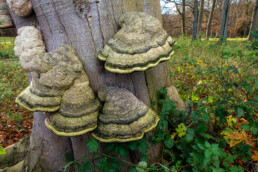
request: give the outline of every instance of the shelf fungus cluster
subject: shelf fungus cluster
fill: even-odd
[[[139,100],[130,92],[127,89],[115,87],[106,87],[99,90],[98,95],[100,100],[105,103],[101,112],[98,118],[98,126],[96,130],[94,130],[93,135],[96,139],[102,142],[125,142],[137,140],[142,138],[145,133],[153,129],[157,124],[159,120],[157,113],[152,110]]]
[[[98,56],[99,60],[105,61],[105,66],[106,70],[116,73],[130,73],[136,71],[143,71],[151,67],[155,66],[162,61],[169,60],[173,53],[173,49],[172,47],[175,42],[166,32],[162,27],[162,26],[158,19],[147,14],[142,12],[129,12],[131,13],[126,13],[121,16],[119,22],[121,29],[116,33],[114,37],[110,39]]]
[[[32,12],[33,11],[32,4],[30,0],[7,0],[7,3],[9,7],[12,11],[13,12],[17,15],[21,17],[25,17],[29,16]]]
[[[97,126],[97,118],[101,105],[99,101],[95,96],[89,85],[89,81],[88,77],[84,71],[83,66],[76,54],[75,50],[70,46],[66,45],[60,47],[51,53],[46,53],[40,32],[34,27],[25,27],[20,29],[19,29],[15,44],[15,53],[20,59],[22,66],[28,71],[33,73],[31,84],[16,98],[16,102],[25,108],[31,111],[39,111],[52,112],[46,120],[45,123],[47,127],[58,135],[65,136],[73,136],[83,134],[89,131],[94,130]]]
[[[24,69],[32,73],[32,80],[30,86],[23,91],[16,99],[17,103],[31,111],[40,111],[51,112],[45,120],[45,125],[56,134],[62,136],[75,136],[84,134],[92,130],[93,137],[102,142],[126,142],[141,139],[145,133],[151,130],[157,126],[159,119],[159,115],[135,97],[131,92],[124,88],[112,87],[107,87],[101,88],[98,92],[98,100],[89,85],[89,79],[84,71],[83,66],[72,47],[67,45],[60,47],[53,52],[46,53],[40,32],[34,27],[25,27],[18,30],[18,35],[15,42],[15,52],[19,59]],[[154,66],[162,61],[170,59],[173,52],[172,47],[174,43],[173,39],[166,33],[157,19],[145,13],[126,13],[121,16],[119,23],[121,27],[114,37],[109,40],[103,51],[99,53],[98,59],[105,61],[105,68],[111,72],[120,73],[130,73],[136,71],[142,71]],[[103,108],[99,100],[104,103]]]

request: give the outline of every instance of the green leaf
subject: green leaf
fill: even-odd
[[[68,162],[72,161],[71,153],[65,153],[65,159],[66,163],[70,163]],[[1,151],[0,150],[0,152],[1,152]]]
[[[127,145],[130,150],[136,150],[138,145],[138,142],[136,141],[131,141],[133,142],[128,142]]]
[[[1,146],[0,147],[0,155],[5,155],[6,154],[6,150]]]
[[[186,136],[184,138],[185,142],[188,144],[192,142],[194,138],[195,134],[194,130],[190,128],[188,128]]]
[[[141,161],[149,161],[149,157],[148,157],[147,153],[142,153],[141,156]]]
[[[142,168],[140,168],[140,167],[144,167],[147,168],[147,162],[146,161],[142,161],[138,163],[138,166],[141,166],[139,167],[136,167],[137,172],[143,172],[146,171]]]
[[[98,143],[95,139],[91,138],[87,143],[86,145],[89,150],[95,152],[97,151],[98,147]]]
[[[237,117],[239,118],[244,115],[244,110],[242,108],[238,108],[237,111]]]
[[[91,169],[92,169],[92,164],[89,162],[85,162],[87,163],[82,163],[80,166],[80,172],[85,172]]]
[[[197,111],[193,111],[191,115],[192,117],[193,122],[196,123],[198,122],[199,114]]]
[[[208,122],[209,120],[209,114],[207,113],[203,113],[202,118],[204,122]]]
[[[146,141],[146,138],[142,138],[139,143],[139,147],[138,148],[141,153],[142,153],[146,152],[149,148],[149,147]]]
[[[108,161],[107,161],[109,165],[111,168],[111,169],[115,169],[113,170],[117,171],[122,167],[121,163],[116,161],[112,159],[108,159]]]
[[[104,171],[109,168],[108,165],[108,164],[106,160],[107,159],[103,159],[97,164],[100,170],[103,171]]]
[[[166,147],[170,149],[171,148],[173,147],[174,143],[170,136],[168,135],[166,135],[165,138],[164,143]]]
[[[242,167],[240,166],[233,166],[231,167],[230,168],[230,172],[243,172],[244,171]]]
[[[205,158],[209,158],[212,154],[212,152],[208,149],[207,148],[204,152]]]
[[[135,168],[130,168],[129,172],[137,172]]]
[[[119,154],[124,157],[127,157],[128,152],[126,148],[122,145],[119,147]]]

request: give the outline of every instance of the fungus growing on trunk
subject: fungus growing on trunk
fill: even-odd
[[[31,71],[33,71],[35,74],[29,87],[19,95],[16,99],[17,103],[31,111],[42,111],[53,112],[58,110],[61,102],[61,98],[64,93],[66,89],[68,89],[75,79],[81,76],[83,68],[82,64],[76,55],[75,50],[70,46],[63,46],[58,48],[55,52],[51,53],[43,53],[39,55],[32,57],[30,63],[34,64],[34,68],[28,67]]]
[[[157,65],[162,61],[169,60],[173,52],[172,46],[175,42],[166,32],[162,27],[158,19],[147,14],[142,12],[131,12],[123,14],[120,18],[119,22],[121,29],[116,33],[114,37],[110,39],[98,56],[99,60],[106,61],[105,66],[106,70],[116,73],[130,73],[136,71],[143,71],[149,68]]]
[[[21,64],[24,69],[29,72],[33,71],[39,66],[35,64],[34,60],[36,56],[40,54],[45,52],[45,46],[43,42],[41,32],[36,28],[32,26],[26,26],[19,29],[18,28],[17,36],[14,43],[15,47],[14,46],[15,55],[18,57]]]
[[[97,127],[97,119],[101,105],[99,101],[95,96],[92,90],[89,85],[89,79],[83,71],[81,77],[75,80],[73,84],[69,89],[64,92],[61,103],[60,110],[47,118],[46,117],[45,123],[48,128],[58,135],[63,136],[74,136],[81,135],[93,130]]]
[[[105,103],[101,113],[98,118],[98,126],[96,130],[94,130],[93,135],[96,139],[102,142],[125,142],[137,140],[142,138],[145,133],[155,128],[159,120],[159,116],[153,110],[148,107],[142,102],[136,98],[133,94],[126,89],[122,88],[114,87],[108,87],[104,88],[101,88],[98,93],[99,99]]]
[[[21,17],[25,17],[29,16],[32,12],[33,8],[32,9],[32,4],[30,0],[7,0],[7,3],[9,7],[12,11],[13,12],[17,15]]]

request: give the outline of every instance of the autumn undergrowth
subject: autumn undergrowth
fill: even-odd
[[[256,171],[256,164],[258,160],[257,139],[258,130],[257,115],[257,103],[258,99],[257,92],[258,83],[257,76],[257,42],[239,41],[230,41],[226,44],[221,45],[217,45],[215,41],[209,41],[205,40],[192,42],[190,38],[183,37],[176,40],[175,53],[170,62],[171,77],[173,81],[173,85],[179,90],[180,96],[183,100],[189,102],[192,106],[192,111],[190,116],[177,110],[173,102],[166,95],[166,89],[161,89],[159,93],[159,103],[161,107],[160,120],[157,128],[153,137],[146,139],[146,137],[138,141],[123,143],[111,143],[106,145],[108,153],[105,154],[97,152],[99,144],[96,140],[90,139],[86,146],[92,152],[76,160],[71,160],[71,156],[67,155],[67,164],[63,171],[67,171],[70,168],[81,171],[92,171],[93,163],[95,161],[100,171],[107,172],[119,171],[123,165],[127,165],[131,167],[129,172],[162,171],[186,171],[228,172]],[[162,143],[163,151],[161,157],[161,161],[152,164],[148,162],[149,158],[146,153],[149,149],[147,142],[153,144]],[[141,158],[139,164],[133,164],[125,159],[131,151],[137,151],[141,152]],[[94,155],[95,158],[90,158]]]
[[[29,83],[26,71],[23,70],[20,64],[18,58],[14,56],[13,46],[14,38],[8,38],[2,37],[0,40],[0,146],[5,147],[18,141],[28,133],[30,132],[32,124],[32,116],[30,112],[22,108],[15,103],[15,98],[23,89],[27,87]]]

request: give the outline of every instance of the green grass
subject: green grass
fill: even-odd
[[[191,39],[184,37],[177,39],[177,43],[175,46],[175,53],[173,57],[170,62],[171,75],[173,79],[173,83],[181,90],[189,91],[182,96],[185,98],[189,98],[192,90],[188,89],[197,85],[198,83],[203,82],[211,81],[216,77],[215,73],[204,72],[204,68],[205,69],[216,66],[231,66],[236,67],[240,74],[236,76],[232,75],[230,76],[235,77],[245,78],[257,75],[257,56],[256,51],[250,48],[252,44],[251,42],[241,42],[233,41],[221,46],[212,41],[196,41],[192,42]]]
[[[13,49],[14,47],[14,38],[12,37],[0,37],[0,59],[18,59],[15,56]]]

